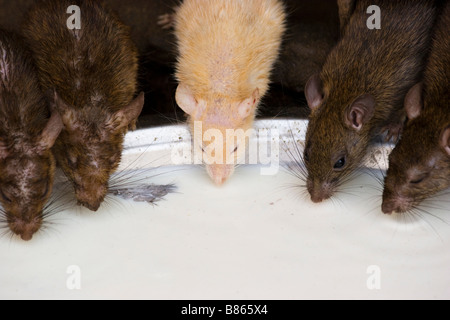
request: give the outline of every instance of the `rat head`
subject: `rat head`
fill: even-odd
[[[422,110],[421,93],[421,85],[417,85],[410,90],[405,99],[405,108],[409,121],[402,137],[389,157],[389,167],[385,179],[383,195],[382,211],[387,214],[394,212],[406,212],[414,208],[426,199],[440,191],[444,190],[450,186],[450,119],[442,107],[440,113],[438,108],[426,109]]]
[[[304,153],[304,161],[308,173],[307,182],[307,188],[313,202],[320,202],[331,197],[348,176],[358,165],[363,158],[369,142],[368,135],[368,123],[373,116],[375,108],[375,99],[369,94],[357,96],[351,101],[342,100],[344,96],[349,96],[349,94],[331,95],[323,85],[318,75],[311,77],[306,86],[305,91],[308,104],[312,112],[310,118],[306,136],[306,141]]]
[[[141,112],[144,102],[144,94],[142,93],[127,106],[114,113],[107,107],[103,107],[98,104],[91,105],[78,109],[70,106],[55,93],[55,103],[62,116],[65,127],[55,145],[55,156],[64,173],[73,184],[78,202],[82,205],[93,211],[97,210],[107,194],[110,175],[117,169],[121,159],[122,146],[125,134],[129,125],[134,123]]]
[[[222,185],[232,174],[237,163],[245,154],[248,139],[252,132],[251,128],[255,114],[256,108],[260,98],[258,89],[255,89],[250,96],[239,101],[229,101],[229,99],[217,97],[210,99],[205,99],[197,98],[186,85],[180,84],[177,89],[176,96],[177,103],[189,116],[189,124],[193,138],[194,150],[194,154],[201,155],[204,164],[209,175],[216,185]]]
[[[2,204],[5,217],[11,231],[20,236],[24,240],[30,240],[35,232],[39,230],[43,221],[43,209],[51,193],[53,182],[55,166],[55,161],[50,149],[54,144],[63,126],[61,118],[57,112],[53,112],[50,119],[39,136],[30,140],[20,136],[8,136],[4,139],[0,137],[0,203]]]

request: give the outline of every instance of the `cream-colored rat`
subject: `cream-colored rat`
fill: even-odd
[[[175,13],[175,33],[178,44],[178,59],[176,69],[176,77],[179,82],[176,94],[177,103],[189,116],[188,121],[194,141],[195,151],[202,153],[208,174],[217,185],[221,185],[233,173],[236,162],[246,151],[246,141],[244,135],[227,143],[226,130],[241,130],[245,132],[252,127],[258,104],[268,89],[270,73],[277,56],[285,27],[285,15],[282,2],[277,0],[248,0],[244,1],[234,0],[184,0]],[[210,132],[221,133],[222,141],[207,141]],[[195,133],[196,121],[202,128]]]

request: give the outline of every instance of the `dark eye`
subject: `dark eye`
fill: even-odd
[[[238,150],[238,146],[236,146],[233,151],[232,153],[234,153]]]
[[[204,147],[201,147],[202,152],[205,153],[205,151]]]
[[[413,184],[418,184],[424,181],[424,180],[427,176],[428,175],[423,175],[421,176],[416,178],[412,180],[410,180],[410,183]]]
[[[304,160],[307,162],[309,162],[309,153],[310,152],[306,151],[304,153]]]
[[[337,161],[334,166],[334,169],[342,169],[344,167],[346,162],[345,157],[343,157]]]
[[[6,196],[4,192],[2,192],[4,191],[0,189],[0,194],[4,201],[5,199],[5,201],[10,203],[13,201],[7,196]]]

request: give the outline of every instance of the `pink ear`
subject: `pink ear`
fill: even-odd
[[[367,123],[372,117],[374,113],[375,109],[375,100],[371,95],[367,94],[362,96],[361,96],[354,101],[348,109],[346,115],[345,121],[348,126],[358,131],[360,131],[363,125]]]
[[[5,159],[8,155],[9,154],[7,148],[7,147],[4,142],[0,140],[0,159]]]
[[[145,97],[144,92],[141,92],[131,103],[117,112],[116,113],[114,118],[119,120],[116,129],[118,129],[129,126],[129,124],[134,123],[138,118],[142,111],[144,105]]]
[[[420,115],[422,108],[422,83],[418,83],[412,87],[408,92],[405,98],[404,104],[405,110],[409,119],[413,119]]]
[[[260,96],[258,87],[253,92],[251,97],[244,100],[244,101],[239,104],[238,109],[239,118],[244,119],[251,115],[254,110],[256,105],[259,100]]]
[[[54,111],[57,111],[61,118],[63,123],[66,127],[66,129],[70,129],[69,130],[75,126],[75,120],[73,116],[72,108],[60,97],[56,91],[53,91],[53,99],[50,99],[50,109],[52,112],[52,116]]]
[[[183,84],[179,84],[176,91],[176,94],[175,98],[179,107],[186,113],[189,115],[193,116],[197,111],[198,103],[191,91],[187,86]]]
[[[322,102],[323,98],[323,86],[319,74],[314,74],[316,75],[311,76],[308,81],[305,87],[305,94],[309,108],[312,110],[316,109]]]
[[[42,132],[38,141],[40,151],[45,151],[49,149],[53,146],[61,131],[64,126],[60,115],[58,111],[53,110],[50,118],[46,126]]]
[[[448,126],[443,132],[441,135],[440,143],[441,145],[450,157],[450,126]]]

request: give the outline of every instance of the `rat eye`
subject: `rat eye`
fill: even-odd
[[[41,197],[41,199],[43,199],[48,195],[49,191],[49,185],[47,181],[46,185],[45,190]]]
[[[309,162],[309,153],[310,152],[306,151],[304,153],[304,160],[305,162]]]
[[[425,179],[428,175],[429,174],[426,174],[422,175],[414,179],[410,180],[410,184],[418,184],[424,181]]]
[[[341,169],[345,166],[346,162],[346,161],[345,157],[343,157],[339,159],[334,165],[334,169]]]
[[[236,153],[238,149],[238,146],[236,146],[233,151],[232,153]]]
[[[425,178],[422,178],[418,179],[410,181],[411,184],[417,184],[423,181],[424,179]]]
[[[9,203],[13,202],[12,201],[9,197],[5,195],[4,191],[1,189],[0,190],[0,194],[3,199],[4,200]]]

